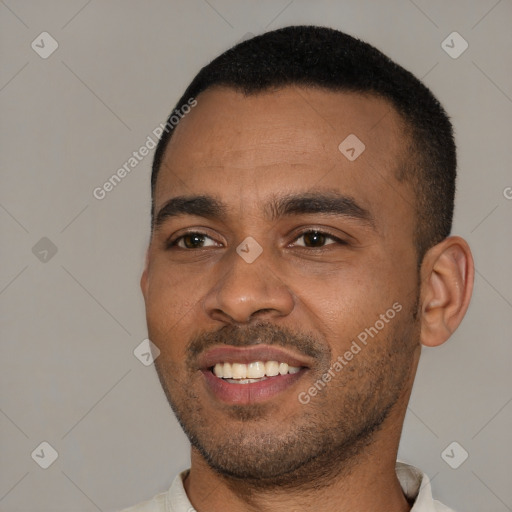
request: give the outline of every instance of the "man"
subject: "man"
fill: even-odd
[[[324,511],[435,512],[450,510],[432,498],[428,477],[413,467],[396,462],[400,435],[422,346],[443,344],[460,324],[469,304],[473,279],[473,261],[466,241],[450,234],[454,201],[456,157],[451,125],[442,107],[424,85],[373,47],[335,30],[315,27],[287,27],[238,44],[201,70],[177,104],[156,150],[152,178],[152,234],[141,284],[145,300],[149,337],[160,351],[155,364],[163,389],[192,446],[190,469],[177,477],[169,490],[130,511]]]

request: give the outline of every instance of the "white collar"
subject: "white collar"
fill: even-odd
[[[414,500],[414,504],[410,512],[453,512],[452,510],[433,499],[430,481],[427,475],[415,467],[404,463],[400,461],[396,461],[396,473],[404,494],[410,501]],[[165,512],[197,512],[192,506],[187,496],[183,484],[183,480],[190,470],[185,470],[176,477],[167,493],[165,493]]]

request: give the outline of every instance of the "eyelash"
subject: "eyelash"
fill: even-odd
[[[333,235],[327,231],[322,230],[318,229],[308,229],[301,232],[294,238],[293,242],[297,242],[300,238],[310,233],[314,233],[325,236],[327,240],[328,239],[333,241],[338,244],[343,245],[347,245],[347,242]],[[166,244],[167,249],[177,248],[189,251],[194,249],[187,248],[178,246],[178,243],[182,240],[187,236],[197,235],[214,240],[214,239],[207,234],[203,232],[199,231],[190,231],[178,237],[173,240],[169,240]],[[305,249],[322,249],[329,245],[334,245],[331,243],[325,244],[319,247],[308,247],[304,245],[298,247],[302,247]],[[195,250],[203,248],[196,248]]]

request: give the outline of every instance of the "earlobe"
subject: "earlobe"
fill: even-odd
[[[445,342],[460,324],[468,308],[472,292],[474,276],[474,264],[470,249],[466,241],[460,237],[454,236],[447,238],[429,250],[423,260],[421,272],[422,281],[421,290],[421,309],[420,313],[421,325],[421,343],[426,346],[437,346]]]

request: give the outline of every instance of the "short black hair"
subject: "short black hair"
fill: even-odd
[[[456,173],[456,151],[451,123],[444,109],[428,88],[416,77],[369,44],[337,30],[314,26],[289,26],[257,36],[239,43],[219,56],[199,71],[175,107],[178,112],[182,112],[182,107],[205,90],[217,86],[225,86],[248,95],[294,85],[338,91],[370,94],[386,100],[400,115],[407,140],[402,163],[398,166],[396,177],[411,184],[415,193],[416,229],[414,241],[420,263],[425,252],[450,234],[453,216]],[[158,143],[153,160],[151,187],[153,201],[152,218],[154,215],[154,195],[158,175],[166,148],[171,138],[176,117],[173,110],[167,122],[167,129]]]

